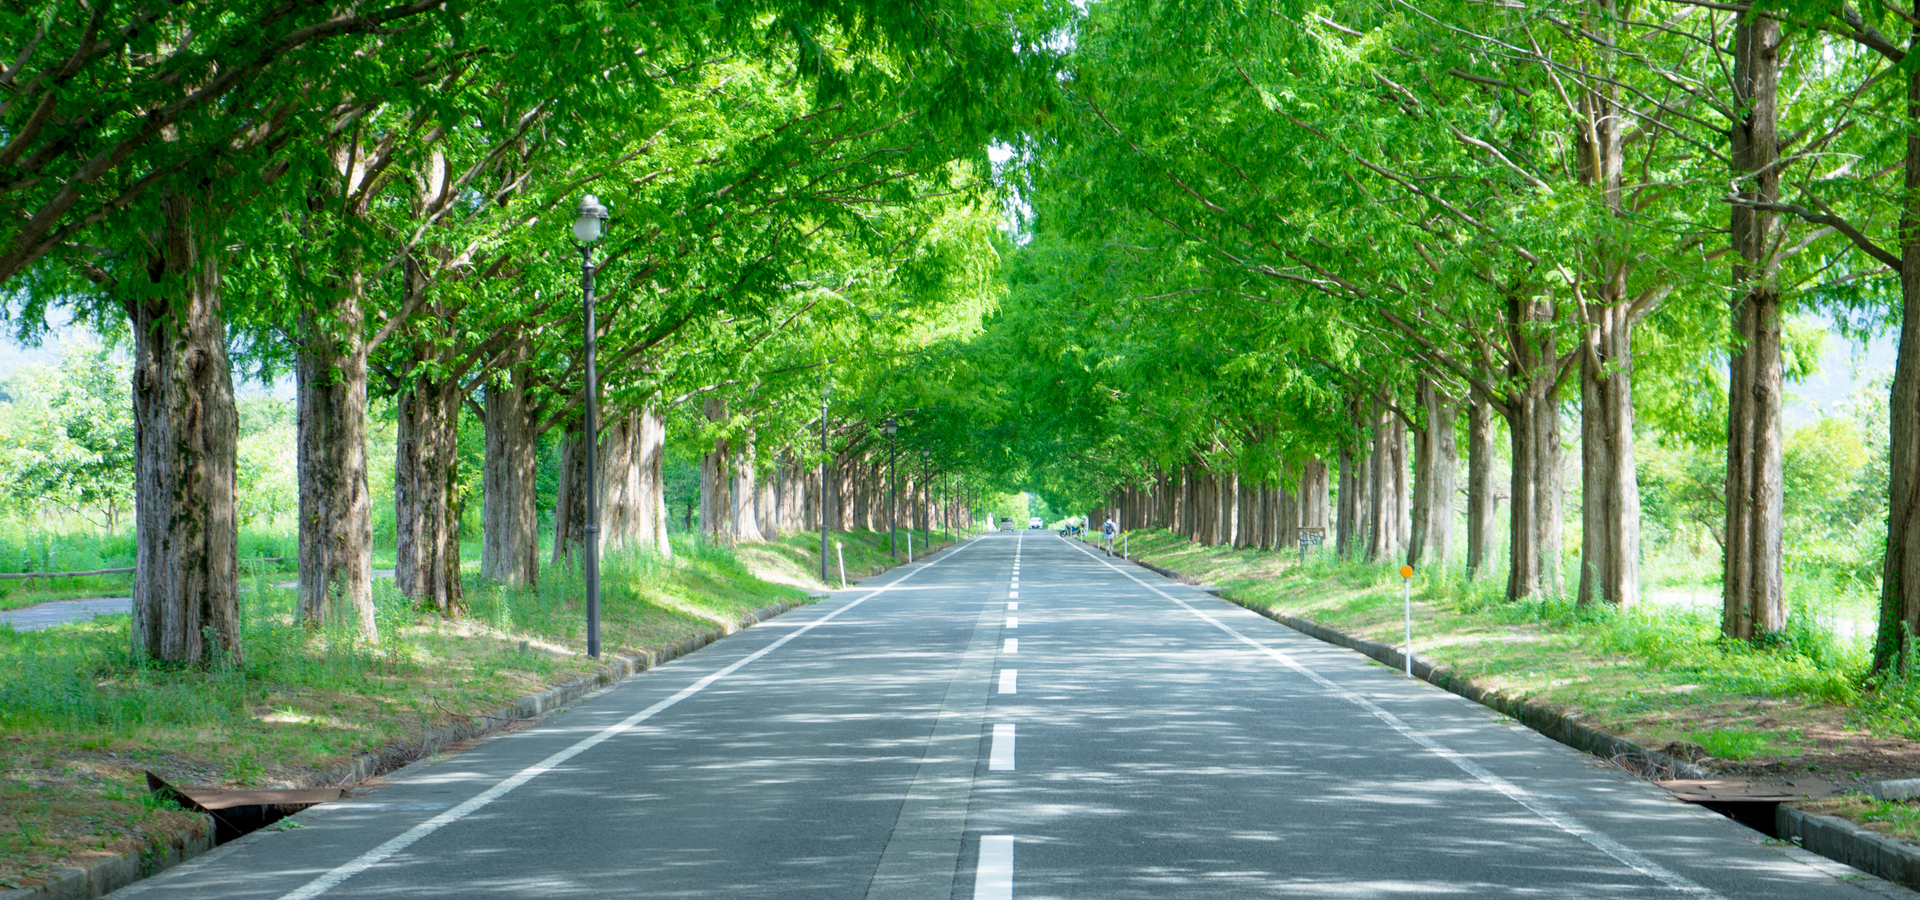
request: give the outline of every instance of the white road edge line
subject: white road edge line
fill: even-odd
[[[1005,835],[988,835],[981,838],[973,896],[974,900],[1012,900],[1013,860],[1013,837]]]
[[[1596,831],[1522,788],[1491,772],[1469,758],[1421,732],[1385,709],[1308,668],[1282,651],[1269,647],[1111,563],[1083,550],[1092,558],[1310,679],[1336,695],[1362,708],[1401,734],[1532,812],[1539,818],[1594,847],[1626,866],[1680,893],[1718,900],[1725,900],[1710,889],[1662,866],[1605,834]]]
[[[786,635],[763,648],[701,679],[671,696],[506,778],[480,794],[416,826],[352,860],[321,875],[299,888],[281,896],[278,900],[310,900],[323,894],[352,877],[397,854],[436,831],[475,812],[526,783],[568,761],[589,749],[630,729],[843,613],[890,589],[925,569],[944,562],[944,557],[909,570],[899,578]]]
[[[997,693],[1002,694],[1017,694],[1017,669],[1003,669],[999,674]]]
[[[993,725],[989,764],[989,771],[1015,771],[1015,725],[1008,723],[1002,723]]]

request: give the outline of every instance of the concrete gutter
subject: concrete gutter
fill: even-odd
[[[674,659],[690,654],[729,634],[791,611],[802,604],[783,602],[744,615],[737,628],[708,628],[674,645],[627,655],[616,654],[597,671],[521,698],[488,714],[469,716],[451,725],[429,730],[419,744],[393,744],[363,755],[294,787],[346,786],[394,771],[459,741],[480,737],[511,724],[561,709],[581,698]],[[214,829],[210,818],[195,834],[161,840],[140,848],[59,871],[40,887],[0,891],[0,900],[93,900],[214,850]],[[826,592],[811,592],[808,603],[827,598]]]
[[[1589,726],[1578,714],[1561,711],[1512,693],[1488,690],[1414,653],[1411,667],[1415,676],[1513,718],[1553,740],[1611,762],[1650,780],[1715,779],[1725,776]],[[1776,838],[1885,880],[1911,888],[1920,888],[1920,847],[1873,832],[1841,818],[1803,811],[1782,803],[1776,808]],[[1227,600],[1314,638],[1355,651],[1399,670],[1405,667],[1405,654],[1397,647],[1357,637],[1313,621],[1248,604],[1225,593],[1218,594]],[[1144,561],[1133,560],[1142,567],[1183,583],[1194,583],[1188,576]]]

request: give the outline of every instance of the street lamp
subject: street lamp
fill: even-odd
[[[897,465],[895,451],[895,438],[898,428],[897,420],[890,415],[883,424],[883,431],[889,440],[889,555],[897,557]]]
[[[827,374],[823,373],[821,395],[821,442],[822,456],[820,466],[820,494],[818,501],[820,520],[820,567],[822,584],[828,583],[829,575],[828,548],[828,463],[830,458],[829,441],[829,403],[831,387]]]
[[[923,460],[921,489],[926,494],[927,502],[918,503],[920,513],[923,517],[923,546],[931,547],[932,505],[931,501],[933,492],[929,478],[930,466],[930,450],[923,449]]]
[[[582,198],[572,228],[574,239],[582,257],[582,283],[584,303],[585,417],[583,440],[585,456],[585,536],[584,561],[587,596],[587,640],[589,657],[597,659],[601,653],[599,627],[600,599],[597,493],[597,410],[596,331],[594,279],[595,269],[591,259],[592,246],[602,237],[604,223],[609,217],[608,209],[589,193]]]

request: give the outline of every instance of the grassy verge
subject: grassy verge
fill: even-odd
[[[1663,609],[1580,608],[1563,596],[1509,604],[1498,575],[1471,581],[1452,571],[1416,574],[1413,583],[1415,651],[1481,685],[1581,713],[1599,728],[1733,776],[1815,775],[1845,786],[1920,774],[1920,686],[1908,680],[1869,682],[1863,646],[1838,639],[1820,623],[1823,611],[1807,603],[1793,609],[1787,633],[1766,648],[1723,639],[1711,614]],[[1206,548],[1163,531],[1132,534],[1132,555],[1225,589],[1236,602],[1305,618],[1369,639],[1397,645],[1402,639],[1401,581],[1396,564],[1343,563],[1328,553],[1310,553],[1302,566],[1297,553]],[[1920,807],[1853,800],[1832,808],[1871,827],[1920,838],[1920,818]]]
[[[311,633],[292,624],[293,591],[274,587],[285,576],[256,573],[242,592],[244,663],[210,672],[136,664],[127,653],[127,617],[106,617],[84,624],[24,633],[0,629],[0,770],[0,888],[32,886],[59,869],[191,830],[199,820],[153,800],[145,791],[143,769],[182,784],[240,787],[301,784],[363,752],[419,745],[425,731],[458,717],[482,712],[598,667],[584,656],[583,590],[573,570],[549,569],[535,588],[512,589],[471,578],[465,586],[469,614],[455,621],[420,612],[383,581],[374,583],[382,640],[368,645],[339,632]],[[818,536],[802,536],[730,551],[676,535],[672,558],[649,554],[609,555],[603,567],[602,641],[609,652],[663,647],[781,600],[800,601],[820,583],[812,576]],[[849,569],[885,565],[884,534],[838,535],[847,545]]]

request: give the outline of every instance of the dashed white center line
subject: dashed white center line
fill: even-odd
[[[1004,643],[1003,652],[1011,654],[1018,652],[1019,639],[1015,638],[1007,638]]]
[[[1017,669],[1002,669],[999,675],[998,688],[998,694],[1017,694]]]
[[[974,900],[1012,900],[1013,858],[1013,837],[1005,835],[982,836],[975,881]]]
[[[989,771],[1015,771],[1015,725],[1010,723],[993,725],[989,764]]]
[[[1007,610],[1012,611],[1019,609],[1019,603],[1011,601],[1007,603]]]
[[[1006,619],[1006,628],[1011,629],[1019,628],[1019,620],[1017,616],[1008,616]]]
[[[1008,596],[1011,598],[1016,598],[1019,596],[1019,592],[1016,590],[1010,590]]]

